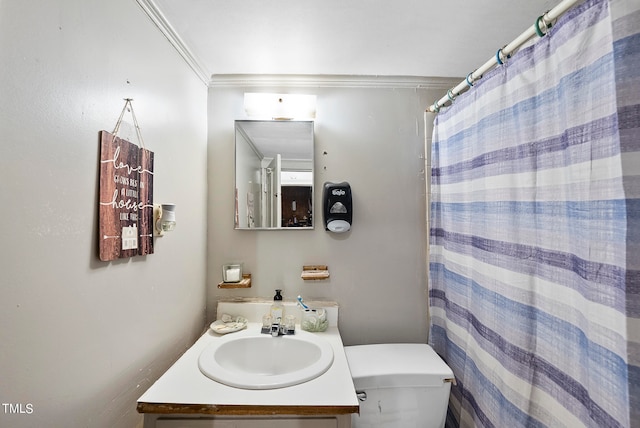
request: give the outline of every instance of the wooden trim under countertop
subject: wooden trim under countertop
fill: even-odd
[[[154,403],[138,402],[136,410],[140,413],[169,414],[196,414],[219,415],[242,416],[286,415],[310,416],[329,415],[338,415],[359,413],[359,406],[296,406],[258,405],[226,405]]]

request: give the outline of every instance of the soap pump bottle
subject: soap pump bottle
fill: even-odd
[[[281,289],[276,289],[276,294],[274,297],[270,312],[273,322],[282,322],[284,317],[284,308],[282,300]]]

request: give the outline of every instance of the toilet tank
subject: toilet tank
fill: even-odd
[[[345,350],[356,391],[360,399],[360,414],[352,416],[352,428],[440,428],[444,427],[453,374],[451,370],[428,344],[377,344],[371,345],[345,346]]]

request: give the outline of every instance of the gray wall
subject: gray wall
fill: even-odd
[[[345,344],[392,342],[426,342],[428,332],[426,254],[427,246],[425,208],[424,109],[460,80],[354,77],[339,79],[334,77],[278,78],[271,80],[263,78],[215,76],[209,92],[209,207],[207,297],[208,320],[215,319],[215,303],[222,298],[249,297],[272,298],[274,288],[282,288],[285,299],[293,299],[299,294],[308,299],[335,299],[341,306],[339,325]],[[233,231],[234,183],[234,120],[246,118],[243,108],[243,92],[311,93],[317,95],[317,116],[315,122],[315,231]],[[351,184],[354,203],[353,231],[342,235],[327,233],[321,225],[321,190],[323,182],[344,180]],[[243,290],[217,289],[223,263],[242,260],[246,270],[252,274],[252,288]],[[300,274],[304,264],[327,264],[332,277],[325,281],[302,281]],[[426,134],[432,134],[430,123]]]
[[[0,218],[0,403],[32,405],[32,414],[9,415],[0,406],[0,427],[132,427],[142,421],[135,408],[137,398],[203,331],[205,318],[206,206],[206,88],[133,0],[81,1],[0,1],[0,199],[3,203]],[[176,202],[178,224],[175,232],[156,240],[156,254],[108,263],[97,260],[97,229],[99,130],[112,130],[126,98],[131,96],[147,147],[155,152],[154,196],[157,202]],[[137,142],[128,113],[120,135]]]

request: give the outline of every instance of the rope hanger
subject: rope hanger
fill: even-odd
[[[146,149],[142,136],[141,131],[139,126],[134,112],[132,103],[133,99],[129,98],[124,98],[125,104],[118,119],[114,129],[112,133],[115,137],[119,130],[124,115],[128,108],[131,113],[133,119],[133,123],[136,131],[137,137],[140,143],[140,148]]]

